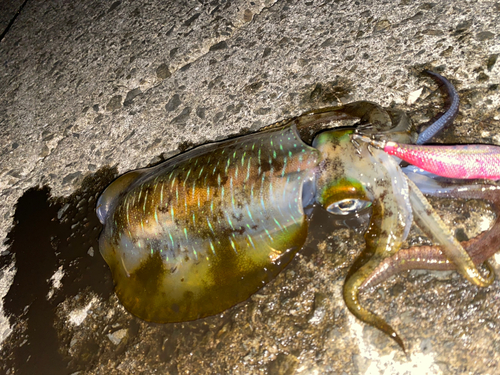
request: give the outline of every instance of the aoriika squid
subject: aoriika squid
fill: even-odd
[[[126,173],[113,182],[103,193],[98,201],[97,214],[104,227],[100,239],[100,251],[112,271],[118,297],[128,311],[145,320],[163,323],[193,320],[216,314],[246,299],[275,277],[303,246],[308,233],[309,217],[305,207],[314,203],[333,214],[344,215],[371,208],[371,219],[365,234],[366,248],[349,272],[344,287],[344,299],[349,310],[359,319],[382,330],[404,347],[396,332],[381,318],[363,307],[358,300],[360,291],[398,270],[394,258],[408,234],[413,219],[439,247],[434,247],[428,258],[439,255],[475,285],[486,286],[493,281],[493,273],[483,277],[475,265],[484,258],[482,250],[471,256],[453,236],[429,204],[420,190],[405,174],[392,156],[363,142],[353,145],[354,127],[327,130],[317,134],[310,146],[301,139],[300,132],[337,120],[357,118],[372,125],[371,133],[399,143],[409,143],[414,139],[409,120],[403,112],[383,109],[371,102],[356,102],[341,106],[312,111],[290,120],[280,122],[258,133],[198,147],[156,166]],[[423,133],[426,141],[452,121],[458,109],[456,90],[442,77],[432,72],[433,79],[444,82],[452,104],[443,116]],[[497,188],[489,187],[488,194],[474,188],[471,198],[489,198]],[[448,196],[462,197],[456,190],[447,189]],[[431,184],[429,194],[439,189]],[[486,239],[478,247],[486,246]]]

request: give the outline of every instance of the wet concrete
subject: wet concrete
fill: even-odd
[[[178,325],[162,325],[143,322],[132,317],[121,308],[120,320],[128,316],[127,328],[115,329],[122,324],[115,323],[96,336],[90,332],[68,335],[67,328],[68,321],[79,326],[79,315],[74,313],[84,304],[109,301],[113,306],[117,303],[109,270],[98,252],[98,236],[102,228],[95,214],[95,207],[98,196],[116,175],[116,170],[103,169],[83,180],[81,188],[68,197],[52,197],[48,187],[28,189],[17,202],[14,217],[14,226],[8,235],[8,254],[3,257],[4,266],[15,259],[17,271],[12,284],[4,300],[4,310],[14,328],[19,321],[24,321],[23,328],[19,327],[6,347],[2,370],[19,374],[60,374],[78,371],[92,371],[95,364],[110,356],[115,360],[117,353],[100,355],[104,347],[103,340],[119,346],[123,339],[139,334],[140,325],[169,336],[167,341],[179,341],[178,337],[203,336],[209,334],[211,326],[231,323],[228,318],[219,319],[215,317]],[[318,207],[311,207],[311,228],[307,245],[301,250],[301,257],[308,259],[314,256],[321,241],[338,228],[347,228],[359,233],[363,232],[370,214],[368,209],[359,217],[333,217]],[[162,368],[175,369],[175,357],[167,351],[161,355],[163,362]],[[96,325],[101,326],[107,319],[100,316]],[[64,270],[56,282],[52,276],[58,274],[58,270]],[[60,347],[61,342],[67,341],[67,351]],[[228,309],[229,315],[235,309]]]
[[[461,111],[455,126],[444,132],[439,142],[500,144],[499,48],[499,4],[402,1],[398,3],[335,1],[237,1],[159,3],[155,2],[28,2],[0,44],[0,238],[11,238],[2,248],[0,336],[3,373],[16,374],[52,372],[98,374],[139,373],[386,373],[495,373],[499,365],[500,287],[498,281],[486,289],[473,288],[455,273],[411,272],[395,278],[365,296],[368,306],[386,319],[398,331],[408,346],[409,358],[381,333],[354,320],[344,306],[340,292],[347,270],[364,245],[361,233],[344,228],[316,237],[277,278],[249,300],[217,316],[194,322],[158,325],[143,322],[127,314],[113,295],[110,276],[95,244],[99,227],[92,210],[96,195],[109,176],[160,161],[191,146],[258,129],[273,122],[318,107],[357,100],[369,100],[407,110],[418,124],[431,118],[441,104],[439,96],[410,106],[406,104],[409,94],[424,86],[424,93],[432,91],[434,84],[418,75],[423,67],[437,68],[455,84],[461,97]],[[477,233],[478,225],[491,216],[487,206],[478,203],[437,201],[450,225],[469,237]],[[87,176],[93,184],[77,198],[76,193]],[[410,241],[417,243],[425,241],[417,230]],[[94,174],[110,173],[100,180]],[[30,214],[19,220],[12,216]]]
[[[15,342],[24,344],[12,347],[2,364],[5,373],[11,367],[21,374],[43,373],[48,374],[65,373],[69,361],[59,351],[59,337],[54,324],[56,311],[60,303],[85,291],[91,291],[103,299],[108,299],[113,292],[113,285],[106,265],[98,251],[98,236],[101,226],[95,214],[95,199],[115,175],[116,171],[104,169],[83,181],[83,186],[67,198],[59,198],[51,197],[49,187],[33,188],[26,191],[18,201],[13,219],[15,224],[8,236],[8,254],[2,257],[3,265],[15,261],[17,270],[10,289],[4,298],[4,310],[14,328],[23,320],[23,327],[16,331]],[[59,270],[63,271],[56,281],[53,277]]]

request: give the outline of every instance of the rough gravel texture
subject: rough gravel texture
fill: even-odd
[[[396,374],[449,373],[496,374],[500,365],[500,281],[485,289],[473,288],[456,273],[410,272],[394,278],[366,296],[368,306],[382,316],[400,333],[407,346],[407,356],[383,334],[354,320],[343,304],[341,290],[348,268],[364,246],[362,231],[318,229],[301,254],[271,283],[247,301],[215,317],[188,323],[157,325],[140,321],[124,311],[111,291],[109,271],[101,262],[96,243],[98,228],[91,216],[96,196],[113,175],[160,161],[193,146],[253,131],[279,120],[341,101],[368,100],[406,110],[417,124],[435,115],[443,100],[438,96],[407,106],[408,96],[420,88],[435,89],[434,83],[418,74],[424,68],[434,68],[453,81],[461,96],[461,111],[453,127],[442,134],[440,142],[500,144],[500,63],[500,2],[400,1],[242,1],[63,1],[28,1],[0,45],[0,239],[12,232],[16,202],[30,187],[49,186],[54,200],[42,209],[51,211],[72,236],[82,235],[83,253],[70,259],[53,240],[54,258],[32,285],[44,287],[30,299],[16,289],[16,279],[30,262],[44,267],[44,260],[35,256],[39,243],[32,242],[33,258],[23,258],[10,247],[17,239],[3,245],[0,297],[7,295],[0,309],[1,373],[24,374],[36,367],[38,373],[91,374],[211,373],[308,374]],[[472,237],[491,215],[486,204],[435,200],[445,218],[459,234]],[[51,335],[41,340],[34,332],[34,323],[45,327]],[[414,242],[420,241],[421,233],[413,230]],[[9,10],[20,4],[12,1]],[[32,225],[37,226],[35,211]]]

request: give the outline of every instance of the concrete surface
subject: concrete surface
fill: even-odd
[[[500,2],[350,1],[125,1],[107,2],[87,0],[72,2],[50,0],[42,2],[28,1],[0,44],[0,238],[11,238],[2,248],[0,296],[6,296],[0,309],[1,371],[7,374],[67,374],[236,373],[290,374],[341,373],[350,374],[497,373],[500,366],[500,282],[482,290],[468,285],[455,273],[412,272],[399,276],[365,297],[368,304],[400,332],[408,347],[407,357],[383,334],[356,321],[345,308],[340,293],[347,269],[364,245],[360,231],[318,229],[318,235],[277,279],[247,301],[217,316],[195,322],[161,325],[145,323],[127,314],[112,294],[110,277],[96,246],[98,227],[92,212],[96,196],[113,175],[165,159],[191,146],[255,130],[279,120],[320,106],[357,100],[368,100],[408,110],[415,122],[423,122],[438,110],[439,100],[420,101],[408,108],[409,93],[434,84],[418,75],[423,67],[438,69],[455,84],[461,96],[462,109],[454,127],[443,134],[442,142],[476,142],[500,144],[500,116],[499,65],[495,60],[500,51]],[[450,224],[468,236],[477,233],[479,224],[491,217],[487,206],[468,202],[437,202]],[[56,233],[47,240],[51,250],[42,257],[35,231],[45,226]],[[45,197],[48,191],[25,193],[35,186],[48,186],[54,199]],[[81,253],[66,253],[61,246],[78,248]]]

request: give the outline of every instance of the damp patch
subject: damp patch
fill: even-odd
[[[55,324],[57,306],[65,300],[86,291],[103,300],[109,299],[113,292],[113,285],[108,268],[101,256],[96,253],[101,226],[95,214],[95,203],[100,193],[116,177],[116,170],[106,168],[85,179],[80,189],[67,198],[52,197],[48,187],[28,189],[18,201],[13,219],[14,225],[7,238],[8,251],[0,259],[0,269],[10,273],[12,281],[10,288],[4,295],[2,318],[9,320],[10,328],[13,332],[2,345],[2,363],[0,367],[2,373],[29,374],[52,374],[67,373],[68,360],[59,352],[60,344],[60,335]],[[5,337],[11,332],[0,332]]]

